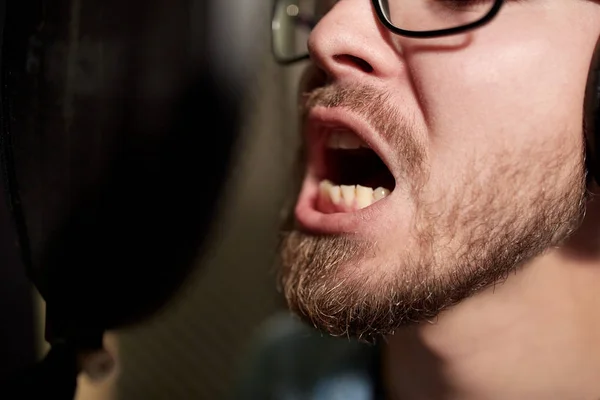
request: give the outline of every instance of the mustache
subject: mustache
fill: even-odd
[[[339,84],[330,84],[325,86],[319,87],[303,94],[304,102],[303,100],[302,114],[304,118],[311,109],[317,107],[334,108],[338,107],[347,109],[362,116],[370,116],[384,104],[389,104],[389,95],[374,88],[365,85],[357,86],[343,86]],[[389,115],[392,110],[386,110],[384,113]],[[378,122],[376,119],[369,122]]]
[[[307,117],[309,112],[315,107],[336,108],[343,108],[365,119],[402,158],[401,164],[405,174],[414,178],[416,174],[423,171],[426,153],[424,147],[416,138],[417,127],[415,123],[404,115],[394,103],[391,94],[367,85],[343,85],[336,83],[331,83],[303,93],[301,104],[301,114],[304,121]]]

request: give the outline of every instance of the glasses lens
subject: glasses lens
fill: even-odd
[[[308,54],[307,43],[310,32],[316,23],[317,17],[315,10],[317,0],[282,0],[276,2],[272,24],[273,36],[273,49],[276,58],[280,61],[292,60],[304,56]]]
[[[383,12],[388,20],[397,28],[413,32],[442,30],[462,27],[477,22],[485,17],[494,8],[495,0],[379,0]]]

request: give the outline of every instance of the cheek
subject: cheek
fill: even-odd
[[[574,34],[568,40],[551,29],[542,27],[528,30],[528,35],[518,31],[510,35],[501,35],[493,30],[507,28],[499,27],[480,34],[464,49],[439,54],[417,54],[412,58],[416,89],[423,100],[424,114],[428,124],[430,160],[433,176],[439,170],[439,178],[464,175],[466,167],[488,168],[500,160],[516,163],[551,157],[556,153],[579,155],[582,148],[583,97],[590,57],[594,44],[587,36]],[[438,67],[433,67],[434,58]]]

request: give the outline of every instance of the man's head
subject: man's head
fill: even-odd
[[[281,249],[282,260],[281,285],[291,307],[317,327],[333,334],[357,336],[366,339],[389,333],[406,324],[434,318],[446,308],[499,281],[531,259],[560,244],[580,225],[587,198],[584,126],[584,100],[590,65],[600,32],[600,7],[592,1],[566,0],[547,2],[542,0],[454,2],[427,0],[419,15],[409,1],[329,0],[318,24],[311,31],[308,42],[312,62],[301,90],[302,126],[306,147],[306,172],[295,210],[296,228],[285,233]],[[465,23],[483,18],[499,4],[500,10],[488,23],[450,35],[427,38],[401,36],[390,29],[390,22],[408,30],[452,28],[458,12]],[[402,17],[402,9],[412,13],[413,18]]]

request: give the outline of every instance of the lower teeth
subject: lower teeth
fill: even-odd
[[[390,191],[382,187],[379,187],[375,189],[359,185],[335,185],[331,182],[327,180],[323,180],[320,184],[320,191],[321,199],[330,201],[334,205],[344,205],[352,209],[362,209],[384,198],[389,195]]]

